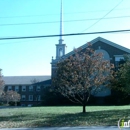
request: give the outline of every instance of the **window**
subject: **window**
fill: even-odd
[[[38,101],[41,101],[41,95],[38,95],[37,97]]]
[[[59,50],[59,56],[61,57],[63,55],[63,51],[61,47]]]
[[[24,101],[26,100],[26,96],[24,95],[22,95],[21,100]]]
[[[23,107],[27,105],[23,104],[21,104],[22,107],[23,105]]]
[[[29,95],[29,101],[33,101],[33,95]]]
[[[117,67],[119,67],[119,63],[122,61],[120,60],[124,60],[124,57],[121,55],[115,55],[115,67],[119,68]]]
[[[39,91],[41,90],[41,87],[39,86],[38,85],[36,90]]]
[[[22,86],[22,91],[26,91],[26,86]]]
[[[19,90],[19,86],[15,86],[15,91],[18,92]]]
[[[118,57],[115,57],[115,61],[119,61],[118,62],[121,60],[124,60],[124,57],[122,56]]]
[[[32,107],[34,105],[32,104],[28,104],[28,107]]]
[[[12,86],[8,86],[8,91],[12,90]]]
[[[29,86],[29,91],[33,91],[33,86]]]

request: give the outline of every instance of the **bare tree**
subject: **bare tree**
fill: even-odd
[[[83,108],[83,113],[87,112],[86,111],[86,104],[88,101],[92,92],[99,91],[99,89],[101,85],[106,85],[106,87],[109,83],[109,79],[112,75],[111,67],[112,68],[113,68],[113,64],[112,66],[109,61],[103,60],[103,54],[101,53],[97,53],[92,49],[90,45],[89,46],[83,53],[83,50],[81,49],[74,50],[75,54],[66,59],[61,59],[59,63],[57,65],[56,76],[53,80],[53,82],[54,90],[59,92],[73,102],[82,104]]]
[[[35,78],[31,80],[31,83],[34,84],[39,82],[38,79]]]

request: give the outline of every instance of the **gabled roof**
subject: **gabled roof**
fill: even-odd
[[[104,42],[104,43],[119,49],[128,53],[130,53],[130,49],[124,47],[115,43],[101,37],[98,37],[93,40],[89,42],[92,44],[92,45],[99,41]],[[63,56],[63,58],[66,58],[74,54],[74,51],[72,51]],[[89,45],[85,44],[79,47],[80,48],[84,49]]]
[[[48,80],[52,79],[51,78],[51,76],[6,76],[4,77],[3,78],[3,79],[5,83],[5,85],[27,85],[35,83],[32,81],[35,80],[38,84],[38,82],[42,82]]]

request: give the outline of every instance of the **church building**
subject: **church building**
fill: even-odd
[[[58,44],[56,44],[56,54],[55,58],[52,58],[51,65],[51,76],[10,76],[6,76],[3,78],[5,82],[5,90],[13,90],[18,92],[21,96],[21,105],[26,106],[31,104],[32,105],[40,104],[42,101],[41,94],[42,96],[43,87],[51,85],[51,80],[54,76],[55,78],[55,72],[56,66],[61,57],[65,59],[69,57],[74,54],[74,51],[72,51],[66,54],[65,52],[66,46],[66,44],[64,44],[63,33],[63,25],[62,6],[62,0],[61,0],[61,4],[60,23],[60,35]],[[120,60],[124,58],[123,55],[126,54],[130,54],[130,49],[124,47],[117,44],[113,42],[108,40],[101,37],[98,37],[89,42],[93,45],[92,46],[96,51],[97,52],[102,52],[104,55],[104,59],[107,60],[108,60],[116,66],[114,67],[117,67]],[[98,97],[105,97],[111,95],[111,91],[110,89],[106,89],[106,90],[101,91],[94,96]],[[84,51],[87,47],[87,45],[86,43],[78,47],[83,49],[80,51]]]
[[[114,64],[115,67],[118,67],[119,61],[125,58],[122,56],[125,54],[130,54],[130,49],[124,47],[113,42],[108,40],[101,37],[98,37],[89,42],[90,43],[92,44],[92,47],[96,52],[101,53],[99,52],[103,53],[104,59],[105,60],[107,60]],[[51,65],[51,73],[52,71],[51,76],[52,78],[55,77],[55,69],[57,68],[56,65],[61,58],[64,59],[68,58],[75,53],[73,52],[75,51],[68,52],[70,53],[65,54],[65,50],[66,46],[64,43],[62,27],[63,23],[62,14],[62,2],[61,0],[61,5],[60,28],[60,35],[59,42],[60,43],[56,44],[56,59],[52,58]],[[112,95],[111,94],[111,90],[107,88],[104,90],[103,88],[103,90],[99,92],[94,95],[96,97],[102,98],[108,96]],[[79,48],[81,48],[84,53],[84,50],[89,46],[86,43],[85,44],[80,46]]]

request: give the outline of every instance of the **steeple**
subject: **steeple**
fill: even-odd
[[[63,36],[62,38],[63,32],[63,11],[62,0],[61,0],[61,4],[60,17],[60,35],[59,44],[62,44],[63,40]]]
[[[56,74],[55,71],[57,67],[57,64],[61,57],[65,55],[65,52],[66,44],[63,43],[64,39],[63,41],[63,35],[62,37],[63,33],[63,0],[60,0],[61,3],[59,4],[60,6],[59,10],[60,8],[60,34],[58,35],[60,35],[58,44],[56,44],[56,58],[54,58],[52,57],[51,67],[52,71],[51,69],[52,75],[53,78]]]
[[[63,35],[62,37],[63,33],[63,1],[61,0],[60,14],[60,33],[59,44],[56,44],[56,59],[58,59],[64,55],[65,55],[65,48],[66,46],[67,45],[63,44],[64,39],[63,41]]]

